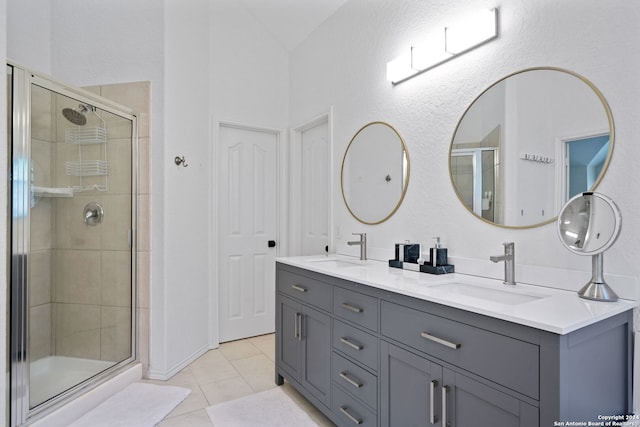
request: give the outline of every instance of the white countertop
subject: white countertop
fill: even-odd
[[[337,255],[322,256],[314,256],[277,258],[278,262],[400,294],[536,328],[558,334],[565,334],[636,307],[638,302],[622,299],[616,302],[602,302],[582,299],[574,292],[539,286],[520,284],[513,286],[504,285],[501,281],[458,273],[435,275],[389,267],[387,263],[373,260],[360,261],[356,258]]]

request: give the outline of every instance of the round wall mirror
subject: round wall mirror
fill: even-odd
[[[613,151],[614,131],[612,115],[604,97],[594,85],[583,77],[572,72],[556,68],[531,68],[507,76],[486,89],[467,109],[456,127],[450,148],[450,175],[453,186],[460,200],[469,211],[482,220],[500,226],[514,228],[533,227],[553,222],[563,205],[575,195],[595,189],[606,172]]]
[[[352,138],[346,150],[343,160],[341,174],[341,185],[343,198],[350,213],[359,221],[366,224],[377,224],[385,221],[395,213],[401,204],[408,186],[410,165],[408,153],[405,143],[397,131],[389,124],[382,122],[372,122],[362,127]]]
[[[558,216],[557,229],[560,240],[567,249],[576,254],[592,256],[592,279],[578,292],[579,296],[588,299],[606,301],[615,301],[619,298],[615,293],[606,283],[603,276],[603,254],[616,240],[621,230],[621,214],[616,204],[609,198],[601,194],[590,192],[585,192],[570,199],[561,210]]]

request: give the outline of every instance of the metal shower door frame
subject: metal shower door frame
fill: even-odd
[[[136,318],[137,296],[136,266],[137,240],[138,157],[137,118],[129,108],[111,102],[94,94],[41,75],[9,61],[10,75],[12,79],[11,120],[12,137],[8,142],[10,169],[9,196],[10,238],[11,250],[9,255],[10,277],[10,311],[9,318],[10,326],[9,353],[10,373],[10,426],[16,426],[44,417],[82,392],[95,387],[137,360],[137,325]],[[129,242],[131,254],[131,350],[130,357],[116,364],[102,373],[81,383],[34,408],[29,409],[29,341],[28,268],[30,249],[30,209],[31,189],[30,178],[31,148],[31,88],[33,84],[51,91],[89,104],[107,112],[131,121],[132,133],[131,168],[132,172],[131,191],[131,225]],[[16,191],[15,180],[24,177],[29,184]],[[13,217],[13,206],[19,206],[26,215],[22,218]],[[17,158],[28,158],[30,162],[13,162]]]

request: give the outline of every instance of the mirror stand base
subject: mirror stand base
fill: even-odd
[[[586,284],[578,293],[579,297],[592,300],[608,302],[614,302],[618,300],[618,295],[605,283],[603,275],[603,253],[592,255],[592,277],[589,283]]]
[[[597,283],[591,282],[584,286],[578,293],[579,297],[586,299],[599,301],[610,302],[614,302],[618,300],[617,294],[605,283]]]

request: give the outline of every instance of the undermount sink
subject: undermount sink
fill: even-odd
[[[512,305],[517,305],[542,299],[548,297],[548,295],[521,292],[516,289],[495,289],[485,286],[456,282],[437,285],[431,288],[436,289],[444,293],[455,294],[482,299],[503,304]]]
[[[353,261],[349,260],[334,258],[319,258],[321,259],[316,259],[309,261],[316,264],[321,264],[328,267],[348,267],[361,266],[365,265],[366,261],[354,260]]]

